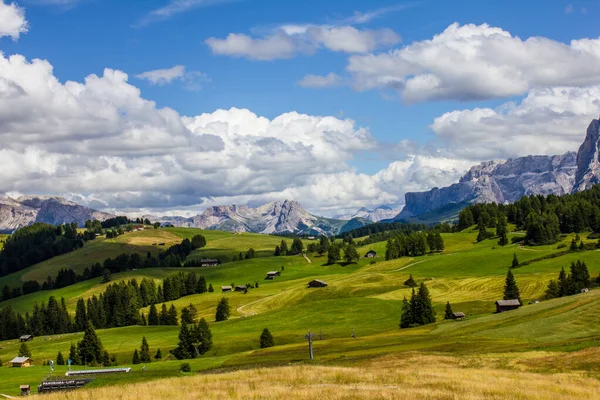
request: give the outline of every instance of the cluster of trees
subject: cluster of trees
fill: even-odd
[[[327,251],[328,263],[329,265],[336,263],[339,259],[343,258],[348,265],[354,262],[359,260],[359,255],[354,244],[348,244],[344,242],[333,242],[329,247]],[[343,252],[343,257],[342,256],[342,250]]]
[[[14,312],[11,306],[0,309],[0,340],[14,339],[24,334],[47,335],[67,333],[73,331],[73,326],[71,318],[67,310],[64,298],[58,302],[55,297],[50,297],[47,304],[43,303],[40,305],[34,304],[32,313],[27,313],[24,315]]]
[[[526,231],[526,243],[531,245],[550,244],[557,241],[560,234],[588,231],[600,233],[600,186],[596,185],[587,191],[562,196],[550,195],[546,196],[538,195],[525,196],[512,204],[478,204],[467,207],[459,214],[458,228],[462,230],[475,224],[482,224],[486,227],[492,228],[498,225],[502,216],[506,217],[507,221],[516,225],[517,229]]]
[[[427,232],[413,232],[407,235],[403,234],[396,235],[388,240],[386,248],[386,260],[390,260],[406,256],[418,256],[423,255],[429,251],[433,252],[438,251],[443,251],[445,247],[443,239],[440,233],[436,231],[431,231]]]
[[[135,348],[132,359],[132,364],[150,363],[151,361],[150,349],[147,340],[144,335],[142,340],[139,352]],[[160,349],[158,349],[154,359],[158,359],[157,360],[162,358],[162,355]]]
[[[199,357],[209,351],[212,347],[212,333],[207,323],[204,318],[201,318],[197,324],[187,324],[186,322],[182,322],[178,338],[179,339],[177,347],[170,352],[178,359],[187,359]]]
[[[30,226],[20,229],[6,239],[3,250],[0,253],[0,276],[4,276],[23,269],[56,256],[70,252],[83,246],[84,239],[83,235],[77,233],[77,223],[56,226],[40,223],[36,223]]]
[[[175,326],[178,325],[178,317],[177,310],[172,303],[168,311],[166,306],[163,302],[160,313],[159,314],[155,305],[156,304],[151,304],[147,320],[147,325],[153,325],[151,326],[162,325],[171,325]],[[144,321],[145,317],[142,313],[142,324],[145,325]]]
[[[274,253],[275,256],[279,256],[294,255],[300,254],[304,252],[304,245],[302,241],[299,237],[294,237],[292,243],[291,247],[288,248],[287,240],[282,239],[280,245],[276,246]]]
[[[400,328],[407,328],[434,323],[436,314],[433,308],[432,302],[429,291],[424,283],[421,283],[417,292],[413,288],[410,300],[403,299],[401,319],[400,322]]]
[[[117,216],[113,218],[111,218],[101,222],[101,228],[106,229],[120,227],[120,226],[129,224],[132,222],[128,217],[124,216]],[[88,221],[87,222],[86,220],[86,227],[87,229]],[[89,221],[90,223],[94,223],[91,221]]]
[[[576,262],[572,262],[570,266],[570,272],[568,275],[563,267],[561,270],[557,280],[551,280],[548,285],[546,292],[546,297],[547,299],[562,297],[581,293],[582,289],[592,287],[600,284],[600,275],[596,278],[595,282],[591,280],[589,271],[586,264],[580,260]]]
[[[422,231],[431,228],[425,224],[409,224],[402,222],[394,222],[392,223],[377,223],[371,224],[355,229],[349,231],[342,234],[338,235],[339,239],[349,235],[354,238],[369,236],[374,236],[377,234],[389,231],[396,231],[400,233],[409,234],[412,232]],[[388,238],[383,239],[377,241],[384,241]],[[371,243],[364,243],[365,245]]]

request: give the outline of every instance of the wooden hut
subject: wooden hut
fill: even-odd
[[[511,299],[507,300],[500,300],[496,301],[495,306],[496,304],[496,312],[499,313],[512,310],[518,309],[521,305],[520,301],[517,299]]]
[[[20,342],[25,342],[32,341],[34,337],[33,335],[23,335],[19,337]]]
[[[367,258],[376,258],[377,254],[374,250],[371,250],[367,252],[365,256]]]
[[[452,316],[452,319],[456,319],[454,320],[461,319],[465,319],[466,317],[466,315],[462,312],[454,312]]]
[[[217,259],[201,259],[200,262],[201,267],[209,267],[218,266],[219,264],[219,260]]]
[[[327,287],[328,285],[327,283],[321,280],[316,279],[309,282],[307,287],[310,288],[318,288]]]
[[[245,285],[236,285],[235,287],[235,291],[238,292],[243,292],[247,290],[247,286]]]
[[[232,286],[221,286],[222,292],[231,292],[232,290]]]
[[[26,396],[30,395],[30,385],[20,385],[21,396]]]
[[[11,361],[12,367],[18,368],[29,367],[31,366],[31,359],[28,357],[17,357],[12,360]]]
[[[266,273],[268,274],[267,275],[265,279],[269,280],[273,280],[276,277],[281,275],[280,271],[270,271]]]

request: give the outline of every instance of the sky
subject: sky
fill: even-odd
[[[600,12],[600,2],[590,0],[462,1],[171,0],[0,0],[0,195],[58,195],[101,210],[191,216],[212,205],[243,204],[255,206],[274,200],[297,200],[313,213],[329,216],[384,204],[403,206],[405,193],[454,184],[470,167],[482,161],[538,154],[554,155],[576,150],[583,141],[588,123],[600,113],[600,34],[595,16]]]

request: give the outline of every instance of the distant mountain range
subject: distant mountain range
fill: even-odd
[[[600,120],[593,120],[588,127],[586,137],[578,152],[568,152],[562,155],[550,156],[530,156],[499,161],[488,161],[473,167],[455,184],[442,188],[434,188],[425,192],[405,193],[405,207],[395,220],[409,220],[413,217],[421,215],[435,213],[436,210],[444,209],[456,211],[462,207],[452,207],[452,205],[466,205],[474,203],[490,202],[503,203],[513,202],[525,195],[538,194],[546,195],[550,194],[561,195],[585,190],[600,182]]]
[[[343,220],[351,220],[355,218],[361,218],[373,222],[379,222],[385,220],[392,219],[400,213],[402,209],[400,208],[394,208],[387,205],[383,205],[373,209],[364,208],[366,207],[361,208],[352,214],[345,214],[336,216],[335,218]]]
[[[19,228],[30,225],[36,222],[42,222],[55,225],[59,224],[77,222],[79,226],[83,226],[87,220],[94,219],[102,221],[112,217],[112,214],[99,211],[88,208],[60,197],[56,197],[35,196],[33,197],[20,197],[15,199],[8,197],[0,197],[0,232],[5,233],[9,233]]]
[[[303,208],[299,202],[286,200],[282,202],[275,201],[256,208],[252,208],[247,206],[229,205],[209,207],[203,213],[189,218],[177,217],[163,217],[143,216],[151,220],[161,222],[164,226],[169,224],[174,226],[237,232],[249,232],[269,234],[276,233],[319,234],[333,235],[355,229],[371,223],[367,218],[355,217],[348,220],[315,216]]]

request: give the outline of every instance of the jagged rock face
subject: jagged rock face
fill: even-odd
[[[502,203],[513,202],[525,195],[536,194],[550,194],[563,195],[571,192],[575,181],[576,168],[576,154],[572,151],[559,156],[530,156],[512,159],[505,161],[488,161],[473,167],[460,179],[459,183],[443,188],[435,188],[427,192],[411,193],[405,193],[406,206],[396,219],[400,219],[423,214],[453,203],[472,203],[491,202]]]
[[[19,228],[30,225],[36,222],[42,222],[55,225],[57,224],[77,222],[79,226],[83,226],[87,220],[98,220],[102,221],[112,217],[113,215],[88,208],[66,200],[59,197],[21,197],[17,199],[13,199],[5,197],[0,199],[0,232],[11,232]]]
[[[351,224],[347,221],[324,218],[312,215],[302,207],[300,203],[287,200],[283,202],[272,202],[256,208],[245,206],[228,205],[210,207],[201,214],[191,218],[173,217],[166,217],[154,219],[164,224],[171,224],[175,226],[194,227],[203,229],[222,230],[234,232],[248,232],[269,234],[288,232],[332,235],[357,227],[364,226],[368,221],[360,219],[354,219]]]
[[[592,185],[600,183],[600,120],[593,120],[587,130],[586,137],[577,154],[577,171],[575,179],[575,185],[572,191],[577,192],[589,189]]]
[[[394,218],[402,210],[387,206],[380,206],[374,209],[361,208],[352,214],[344,215],[337,216],[336,218],[344,220],[351,220],[357,218],[365,219],[372,222],[377,222]]]

